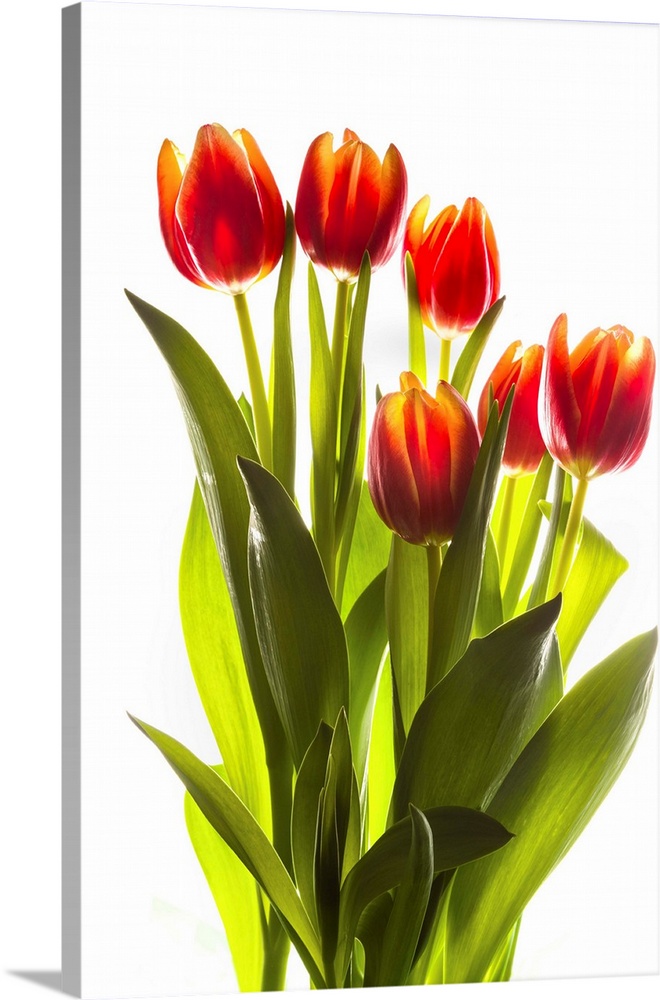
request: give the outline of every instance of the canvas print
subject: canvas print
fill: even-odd
[[[657,33],[651,26],[83,3],[82,10],[82,601],[83,995],[477,984],[563,976],[652,974],[657,968],[655,667],[657,639],[657,96]],[[121,957],[108,960],[108,926]],[[616,57],[618,73],[597,73]]]

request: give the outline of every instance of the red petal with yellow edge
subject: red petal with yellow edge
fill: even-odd
[[[392,256],[400,239],[407,197],[407,175],[403,159],[394,145],[390,145],[383,160],[380,183],[380,195],[375,224],[369,239],[368,246],[373,270],[385,264]]]
[[[339,280],[348,280],[357,277],[363,256],[375,224],[380,194],[380,181],[381,167],[379,159],[370,147],[360,141],[352,140],[340,146],[335,155],[335,176],[328,204],[328,214],[325,230],[325,244],[327,265]]]
[[[196,265],[209,284],[233,294],[243,291],[258,278],[264,263],[264,236],[260,202],[245,151],[221,125],[215,124],[200,127],[192,155],[181,185],[176,214]]]
[[[159,216],[161,231],[166,247],[173,262],[180,272],[191,281],[202,287],[210,287],[202,279],[197,270],[183,239],[175,213],[176,203],[179,195],[183,174],[184,158],[178,149],[170,140],[166,139],[162,144],[157,163],[157,185],[159,204]]]
[[[554,323],[549,336],[543,363],[539,401],[539,424],[544,442],[552,457],[567,471],[571,472],[577,441],[580,423],[580,411],[573,387],[567,343],[567,314],[561,314]]]
[[[263,221],[264,247],[264,263],[258,278],[264,278],[276,265],[282,256],[285,232],[285,215],[281,196],[272,173],[255,140],[247,130],[241,129],[235,135],[244,147],[253,175],[260,201]]]
[[[635,463],[641,454],[648,436],[652,410],[652,399],[656,367],[655,354],[651,343],[646,337],[639,337],[626,351],[620,365],[611,400],[610,409],[602,431],[604,454],[593,471],[594,475],[626,469]]]
[[[332,147],[333,137],[331,133],[326,132],[315,139],[310,146],[303,165],[297,193],[295,209],[295,223],[299,239],[306,254],[316,264],[327,267],[325,232],[330,194],[335,178],[335,159]]]
[[[456,523],[462,509],[473,471],[480,445],[479,434],[471,411],[464,399],[449,383],[440,380],[436,392],[438,409],[442,410],[451,442],[451,478],[449,486],[455,513]]]

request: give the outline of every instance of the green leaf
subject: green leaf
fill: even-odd
[[[401,882],[396,892],[392,909],[385,931],[380,969],[376,985],[393,986],[405,984],[414,959],[430,896],[434,875],[433,832],[423,812],[410,805],[410,816],[412,823],[412,831],[410,851]]]
[[[380,674],[374,709],[369,754],[370,765],[367,771],[367,802],[369,843],[373,843],[385,830],[395,774],[394,736],[393,729],[393,700],[391,667],[388,655]]]
[[[408,731],[415,713],[425,694],[428,651],[429,596],[428,563],[425,547],[411,544],[392,534],[390,558],[386,576],[385,607],[391,659],[395,686],[405,736]]]
[[[564,589],[563,609],[558,622],[557,630],[564,669],[566,671],[581,640],[602,604],[616,582],[628,568],[628,562],[588,519],[584,518],[582,524],[582,533],[576,556]]]
[[[571,847],[617,779],[632,752],[648,707],[657,639],[656,628],[624,644],[576,683],[546,720],[515,763],[489,806],[490,813],[517,836],[501,856],[482,860],[457,872],[452,892],[448,925],[447,982],[483,981],[513,927],[534,893]]]
[[[350,708],[349,721],[354,760],[358,781],[361,786],[365,775],[374,707],[380,667],[387,644],[387,634],[385,618],[385,571],[381,571],[368,585],[358,599],[354,603],[345,623],[345,631],[349,655],[350,673]]]
[[[325,723],[321,723],[316,735],[304,757],[295,782],[291,827],[292,853],[296,882],[302,901],[308,913],[316,924],[316,900],[314,886],[314,866],[319,804],[319,799],[325,783],[328,758],[333,733],[332,728]]]
[[[216,772],[175,739],[130,715],[132,720],[158,748],[181,780],[210,824],[238,857],[260,885],[276,909],[316,986],[322,987],[324,983],[320,970],[321,957],[319,941],[288,873],[266,835],[247,808]]]
[[[359,919],[356,931],[356,937],[363,945],[365,958],[363,983],[364,987],[371,987],[376,985],[382,959],[385,930],[393,907],[393,897],[388,891],[378,897],[365,908]]]
[[[236,464],[237,454],[257,460],[255,445],[241,410],[214,364],[193,337],[171,318],[127,291],[126,295],[150,333],[168,365],[182,409],[196,463],[198,480],[212,532],[221,560],[235,614],[251,688],[269,758],[281,757],[283,749],[282,730],[264,670],[255,629],[248,578],[247,547],[249,508],[244,486]]]
[[[341,604],[342,617],[346,622],[348,614],[357,598],[364,593],[367,587],[388,565],[392,533],[376,513],[366,482],[360,495],[357,517],[346,571]]]
[[[237,401],[239,407],[244,417],[254,443],[256,448],[256,432],[254,422],[254,417],[251,405],[244,393],[241,393]]]
[[[213,896],[225,929],[239,988],[242,992],[256,992],[262,989],[261,975],[264,957],[263,934],[264,909],[257,883],[245,866],[217,833],[196,804],[190,793],[186,791],[184,801],[185,820],[192,844]],[[212,769],[224,778],[223,766]]]
[[[508,567],[503,599],[504,615],[507,620],[514,614],[533,559],[541,523],[543,519],[539,504],[545,500],[553,464],[551,456],[546,452],[536,474],[532,479],[531,489],[528,495],[524,510],[519,522],[520,526],[512,560]]]
[[[346,973],[343,964],[349,956],[359,917],[367,905],[383,893],[400,884],[403,879],[411,847],[412,823],[409,816],[387,830],[349,872],[342,886],[341,897],[338,963],[342,971],[341,980]],[[434,871],[438,872],[452,869],[497,850],[509,842],[512,836],[504,827],[490,816],[478,811],[456,806],[423,810],[433,834]]]
[[[285,242],[274,309],[274,332],[272,366],[273,376],[272,421],[273,471],[293,500],[295,494],[296,436],[296,402],[294,365],[291,338],[290,311],[290,297],[295,258],[295,228],[291,206],[287,204]]]
[[[410,251],[405,252],[405,280],[408,310],[409,356],[409,367],[412,372],[417,375],[423,385],[426,385],[427,377],[425,340],[416,277]]]
[[[335,389],[333,367],[321,297],[313,265],[310,260],[308,268],[309,325],[311,349],[310,422],[312,453],[312,509],[313,535],[322,560],[330,587],[334,589],[335,542],[334,537],[334,505],[337,425],[337,402]]]
[[[484,636],[502,624],[504,620],[500,587],[500,568],[497,549],[492,531],[489,530],[487,534],[482,576],[474,623],[474,635],[478,637]]]
[[[349,706],[348,658],[345,635],[314,542],[297,509],[278,480],[257,463],[239,458],[238,463],[246,485],[251,508],[248,554],[250,581],[256,626],[264,665],[295,765],[299,766],[322,720],[333,726],[341,708]]]
[[[246,804],[265,831],[269,834],[271,825],[269,782],[262,737],[249,685],[230,597],[198,484],[195,485],[182,551],[179,575],[179,599],[182,627],[191,668],[200,698],[215,737],[231,786]]]
[[[495,323],[498,319],[504,305],[505,297],[500,297],[484,315],[475,329],[469,336],[456,364],[452,378],[452,384],[465,400],[468,397],[477,367]]]
[[[344,584],[352,547],[353,537],[362,495],[368,488],[363,479],[367,442],[366,413],[366,407],[361,405],[358,446],[358,451],[355,463],[352,486],[348,496],[340,540],[337,570],[336,602],[338,607],[342,608]],[[366,391],[366,379],[363,372],[362,400]]]
[[[555,471],[555,484],[553,494],[552,512],[537,572],[530,593],[527,606],[530,609],[542,603],[546,600],[563,538],[570,508],[572,495],[572,485],[571,478],[557,465]],[[542,511],[547,510],[547,505],[540,501],[540,507]]]
[[[433,647],[427,679],[427,692],[448,672],[467,648],[471,634],[480,586],[489,521],[505,442],[512,397],[510,392],[499,419],[497,403],[492,405],[463,510],[453,538],[444,557],[435,597]]]
[[[485,809],[522,749],[562,696],[562,672],[553,649],[554,629],[561,605],[560,597],[507,623],[483,638],[473,640],[455,667],[428,695],[415,716],[403,752],[392,796],[392,814],[395,821],[406,814],[409,802],[419,803],[419,807],[459,805]]]

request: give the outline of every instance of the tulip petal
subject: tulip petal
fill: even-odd
[[[593,348],[577,368],[572,370],[572,378],[577,401],[581,412],[581,418],[575,457],[581,478],[586,478],[597,456],[602,449],[601,434],[610,407],[612,394],[618,370],[618,353],[614,336],[608,333],[596,340]]]
[[[185,159],[176,146],[167,138],[163,143],[159,154],[157,166],[157,185],[159,204],[159,215],[161,231],[166,247],[174,264],[183,275],[191,281],[202,287],[212,287],[202,280],[183,239],[175,212],[185,166]]]
[[[512,385],[517,381],[522,363],[521,350],[522,342],[518,340],[511,343],[506,349],[496,364],[482,391],[478,404],[477,411],[479,434],[483,437],[488,419],[489,407],[489,389],[492,384],[493,390],[493,398],[497,400],[500,413],[505,399]]]
[[[276,265],[282,256],[285,231],[285,215],[281,196],[272,173],[257,143],[247,130],[243,129],[234,134],[245,150],[254,179],[260,201],[264,235],[264,263],[258,279],[264,278]]]
[[[546,447],[553,457],[566,471],[571,472],[576,449],[580,422],[580,411],[573,386],[567,342],[567,314],[561,314],[554,323],[549,336],[543,363],[539,401],[539,424]]]
[[[375,224],[369,240],[368,245],[373,270],[387,262],[391,258],[400,239],[407,195],[407,175],[403,159],[394,145],[390,145],[383,160],[380,183],[380,195]]]
[[[339,148],[335,154],[335,177],[328,203],[328,215],[325,232],[325,241],[327,265],[339,280],[349,280],[356,277],[359,272],[361,262],[375,223],[380,193],[380,182],[381,168],[379,159],[371,148],[358,140],[350,140]]]
[[[506,474],[513,477],[536,472],[546,450],[539,428],[538,417],[538,404],[544,349],[539,345],[532,345],[525,351],[516,375],[511,384],[515,381],[515,390],[502,465]],[[500,398],[500,410],[509,391],[510,385]]]
[[[406,404],[406,395],[395,391],[382,397],[377,407],[369,444],[369,488],[376,511],[389,528],[407,540],[420,544],[424,540],[419,528],[419,497],[406,446],[404,430],[404,408]]]
[[[332,147],[333,137],[331,133],[326,132],[315,139],[310,146],[304,162],[298,188],[295,209],[295,220],[297,233],[305,253],[316,264],[327,267],[327,260],[325,232],[330,194],[335,178],[335,159]]]
[[[176,210],[176,214],[197,267],[209,283],[233,294],[243,291],[259,277],[264,261],[264,226],[258,194],[245,151],[222,125],[214,124],[200,128],[189,164],[183,179]]]
[[[629,467],[637,461],[648,437],[652,408],[652,395],[655,377],[655,355],[650,340],[640,336],[627,350],[621,362],[612,394],[609,412],[602,430],[602,440],[606,450],[594,473],[599,475],[605,472],[620,471]]]
[[[431,281],[431,311],[436,331],[450,337],[473,331],[483,314],[494,300],[485,229],[485,211],[477,199],[471,198],[466,201],[448,234],[442,251],[437,260]]]
[[[471,411],[464,399],[449,383],[442,381],[438,383],[436,395],[439,410],[443,412],[443,417],[451,443],[451,462],[449,490],[454,505],[455,521],[451,530],[452,535],[463,506],[474,468],[480,445],[479,434]]]

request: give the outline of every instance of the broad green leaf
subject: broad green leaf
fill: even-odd
[[[274,329],[272,367],[273,376],[272,411],[272,438],[273,472],[293,499],[295,495],[296,433],[296,402],[294,365],[291,338],[290,313],[290,293],[295,260],[295,228],[291,206],[287,204],[285,242],[274,309]]]
[[[247,543],[249,508],[244,486],[236,464],[237,454],[257,461],[255,445],[241,410],[214,364],[193,337],[171,318],[127,291],[127,297],[151,334],[169,367],[183,412],[196,463],[198,480],[212,532],[221,560],[235,614],[251,688],[268,753],[273,756],[282,755],[282,729],[263,667],[254,623],[248,578]]]
[[[500,857],[480,860],[458,872],[453,886],[448,924],[447,982],[483,981],[507,937],[534,893],[571,847],[617,779],[632,752],[648,707],[657,639],[656,628],[629,641],[584,675],[560,702],[523,751],[490,804],[489,812],[516,835]]]
[[[485,809],[522,749],[562,696],[561,668],[553,651],[554,627],[562,604],[559,598],[510,621],[483,638],[473,640],[455,667],[428,695],[415,716],[404,749],[395,783],[392,801],[392,815],[395,820],[405,817],[409,802],[419,803],[419,808],[454,805]]]
[[[412,834],[412,824],[409,816],[387,830],[349,872],[342,886],[340,917],[340,933],[338,959],[342,980],[346,969],[341,965],[349,956],[359,917],[368,904],[385,892],[401,883],[410,851]],[[459,806],[435,808],[423,811],[433,833],[434,870],[438,872],[452,869],[497,850],[509,842],[512,836],[502,825],[485,813]]]
[[[405,984],[414,959],[429,900],[434,874],[433,832],[423,812],[410,805],[410,816],[412,823],[410,851],[402,877],[394,898],[394,904],[385,930],[382,955],[377,985],[394,986]]]
[[[242,992],[256,992],[262,989],[261,975],[264,955],[262,931],[265,917],[263,904],[257,883],[245,866],[214,829],[196,804],[190,793],[185,791],[184,808],[187,829],[198,860],[206,878],[224,926],[239,987]],[[224,778],[224,769],[220,766],[212,769]]]
[[[522,918],[518,918],[514,926],[505,939],[504,943],[493,964],[489,970],[488,979],[489,982],[506,982],[510,980],[511,976],[516,947]]]
[[[366,482],[361,491],[354,532],[346,571],[341,603],[342,617],[345,621],[354,603],[376,576],[388,566],[392,533],[376,513]]]
[[[563,666],[566,671],[576,650],[586,631],[602,604],[616,582],[628,568],[628,562],[616,549],[595,527],[590,521],[584,518],[582,524],[582,532],[575,559],[565,586],[563,605],[557,628]]]
[[[297,509],[278,480],[257,463],[239,458],[238,463],[246,485],[251,509],[248,551],[250,582],[256,626],[264,665],[295,765],[299,766],[322,720],[333,726],[341,709],[349,707],[348,657],[344,630],[336,608],[313,540]]]
[[[502,624],[504,620],[500,587],[500,570],[497,547],[490,529],[487,533],[482,576],[475,616],[474,629],[474,635],[478,637],[484,636]]]
[[[376,985],[383,953],[383,947],[385,931],[393,906],[393,899],[391,893],[385,892],[378,897],[365,908],[359,919],[356,931],[356,937],[362,944],[364,951],[364,968],[363,985],[368,988]]]
[[[420,306],[416,277],[410,251],[405,252],[405,280],[408,310],[409,369],[417,375],[424,386],[427,382],[426,351],[424,336],[424,330]]]
[[[390,656],[404,733],[407,734],[416,711],[425,695],[428,654],[429,598],[429,573],[426,547],[410,544],[393,533],[385,590],[385,609],[390,648]]]
[[[336,398],[333,367],[321,297],[313,265],[310,260],[308,271],[309,323],[311,350],[310,418],[312,453],[312,465],[311,500],[314,538],[317,545],[330,587],[334,590],[335,556],[334,507],[338,402]]]
[[[468,397],[477,367],[493,327],[503,308],[505,297],[500,297],[484,315],[474,331],[470,334],[457,362],[452,377],[452,384],[466,400]]]
[[[470,637],[479,593],[488,527],[506,435],[512,399],[511,392],[499,418],[497,403],[492,405],[463,510],[453,538],[444,557],[435,597],[433,636],[433,648],[427,679],[427,692],[448,673],[467,647]]]
[[[542,520],[542,515],[539,504],[545,500],[553,464],[552,458],[546,452],[535,476],[531,477],[531,486],[520,522],[512,558],[507,568],[503,599],[504,615],[507,620],[514,614],[533,559]]]
[[[182,627],[190,664],[200,698],[213,732],[227,772],[228,781],[268,834],[271,826],[269,781],[261,732],[250,690],[231,601],[199,488],[196,482],[183,545],[179,573],[179,599]]]
[[[291,827],[292,852],[296,883],[303,903],[312,920],[316,923],[316,903],[314,887],[314,865],[319,805],[319,799],[325,783],[328,758],[332,736],[332,728],[325,723],[321,723],[317,733],[305,755],[295,781]]]
[[[216,772],[175,739],[147,724],[131,716],[132,720],[159,749],[192,796],[201,811],[212,826],[255,878],[279,913],[290,937],[317,987],[324,985],[320,971],[321,957],[319,941],[288,872],[262,829],[247,808]]]
[[[367,795],[368,833],[368,843],[373,844],[381,835],[386,827],[388,812],[395,776],[395,764],[393,726],[391,665],[387,656],[380,674],[378,685],[370,740]]]
[[[369,743],[379,671],[387,643],[387,634],[385,618],[385,570],[372,580],[354,603],[345,623],[345,631],[348,649],[350,669],[350,706],[349,721],[354,760],[358,781],[361,786],[365,774]]]

